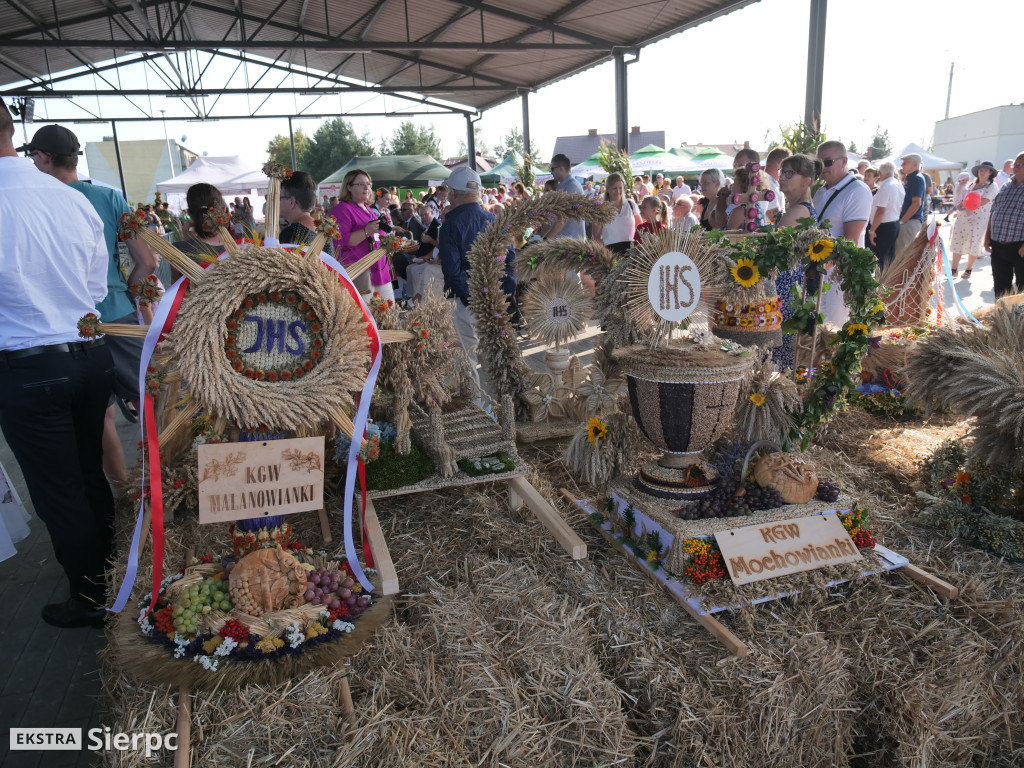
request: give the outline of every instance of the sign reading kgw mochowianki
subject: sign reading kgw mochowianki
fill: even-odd
[[[198,483],[200,524],[318,510],[323,507],[324,455],[324,436],[317,437],[199,445],[198,453],[199,460]]]
[[[717,532],[715,536],[731,579],[736,584],[743,584],[859,560],[862,556],[837,515],[832,513],[744,527]]]

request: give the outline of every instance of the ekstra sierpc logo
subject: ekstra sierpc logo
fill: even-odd
[[[10,728],[10,751],[79,751],[83,748],[82,728]]]

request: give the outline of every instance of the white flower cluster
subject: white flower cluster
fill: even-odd
[[[181,658],[184,656],[186,647],[188,644],[188,640],[176,632],[172,641],[175,643],[176,647],[174,654],[174,658]]]
[[[145,610],[143,610],[138,621],[141,633],[149,637],[155,631],[155,627],[150,621],[148,616]]]
[[[332,626],[333,630],[342,631],[346,633],[350,633],[354,629],[354,625],[348,622],[344,622],[338,619],[333,622]]]
[[[206,670],[211,671],[215,671],[218,669],[219,659],[212,656],[203,655],[199,655],[193,658],[197,662]]]
[[[217,647],[214,653],[215,656],[228,656],[238,646],[238,642],[233,638],[227,637],[229,638],[224,638],[223,642]]]
[[[294,649],[298,648],[306,639],[305,635],[301,630],[297,621],[296,621],[286,628],[284,635],[284,639],[288,642],[289,646]]]

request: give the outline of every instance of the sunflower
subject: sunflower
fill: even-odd
[[[848,326],[847,331],[848,335],[853,336],[859,333],[863,335],[867,335],[868,331],[868,326],[863,323],[853,323]]]
[[[605,439],[607,435],[607,426],[597,417],[593,417],[589,419],[586,427],[587,439],[589,443],[599,442]]]
[[[821,262],[826,260],[829,256],[834,248],[834,241],[826,239],[819,239],[810,245],[807,251],[807,256],[814,262]]]
[[[762,406],[765,402],[766,398],[763,394],[758,392],[753,392],[749,397],[750,401],[754,403],[754,405],[758,407]]]
[[[740,258],[735,266],[729,269],[735,281],[740,285],[744,287],[751,287],[757,284],[760,278],[760,273],[758,269],[751,258]]]

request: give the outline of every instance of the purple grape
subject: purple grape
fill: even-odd
[[[329,606],[331,610],[335,610],[340,607],[341,603],[336,597],[330,601]]]
[[[354,585],[354,580],[350,578],[346,578],[342,583],[342,586],[350,590]]]
[[[350,607],[356,605],[357,600],[354,596],[350,595],[348,598],[344,598],[344,602]]]
[[[307,589],[304,596],[307,602],[311,601],[315,596],[315,591],[312,589]]]
[[[341,598],[346,599],[352,594],[351,590],[348,588],[341,588],[338,593]]]
[[[364,609],[368,605],[369,601],[365,596],[361,596],[356,601],[357,605],[360,609]]]

